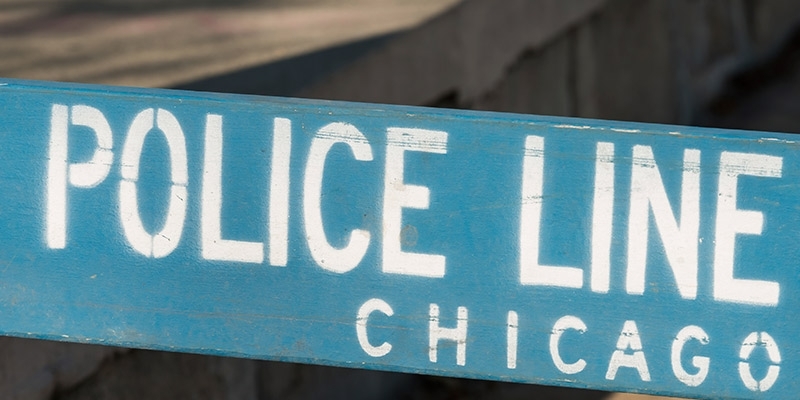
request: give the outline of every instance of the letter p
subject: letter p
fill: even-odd
[[[102,112],[95,108],[83,105],[67,106],[54,103],[51,113],[51,121],[46,195],[47,199],[46,222],[46,240],[49,248],[62,249],[66,246],[67,196],[67,182],[74,187],[89,188],[96,186],[108,176],[113,160],[113,138],[109,124]],[[95,133],[97,144],[89,161],[77,163],[68,163],[68,128],[70,124],[87,127]]]

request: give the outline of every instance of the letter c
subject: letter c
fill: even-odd
[[[362,349],[369,355],[373,357],[380,357],[384,356],[390,352],[393,346],[389,343],[385,342],[378,346],[373,346],[369,343],[367,333],[367,321],[371,313],[375,311],[379,311],[388,316],[393,316],[393,311],[390,305],[381,299],[373,298],[363,304],[358,311],[356,323],[357,338]]]
[[[578,317],[568,315],[561,318],[554,324],[550,338],[549,347],[552,360],[556,367],[562,372],[568,374],[576,374],[584,370],[587,364],[584,359],[580,359],[573,363],[568,364],[564,362],[560,355],[558,346],[561,336],[568,329],[572,329],[577,331],[582,334],[588,329],[585,323]]]

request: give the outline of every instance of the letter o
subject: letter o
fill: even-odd
[[[780,352],[774,339],[766,332],[751,332],[744,340],[740,349],[740,353],[739,372],[741,380],[749,390],[757,392],[764,392],[770,389],[774,384],[779,376],[781,359]],[[761,344],[766,348],[768,357],[772,364],[768,367],[766,376],[761,381],[756,381],[751,372],[750,365],[747,361],[750,357],[757,344]]]
[[[130,126],[121,156],[121,176],[119,199],[119,210],[124,234],[129,243],[136,251],[149,257],[159,258],[167,256],[176,248],[180,241],[185,220],[188,176],[187,154],[184,134],[175,116],[167,110],[148,108],[137,114]],[[139,212],[137,193],[137,183],[139,175],[140,160],[145,138],[156,125],[163,133],[167,141],[171,164],[170,170],[172,183],[167,214],[163,229],[159,232],[151,235],[143,227]]]

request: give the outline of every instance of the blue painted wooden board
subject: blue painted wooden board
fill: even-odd
[[[800,289],[797,262],[800,257],[800,148],[792,135],[379,105],[3,80],[0,85],[0,331],[7,335],[509,381],[715,398],[797,398],[800,366]]]

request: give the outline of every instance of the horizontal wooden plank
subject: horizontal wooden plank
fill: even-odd
[[[0,222],[0,330],[6,335],[564,386],[716,398],[795,398],[800,324],[793,316],[800,300],[796,266],[800,159],[793,135],[366,104],[5,80],[0,83]]]

